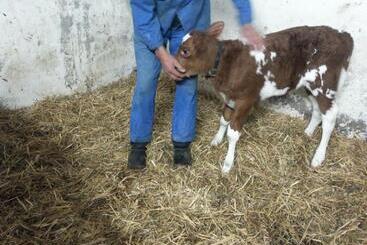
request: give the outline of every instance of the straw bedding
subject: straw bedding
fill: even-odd
[[[221,175],[220,168],[227,149],[227,143],[212,148],[209,144],[218,127],[221,107],[217,101],[200,96],[198,115],[197,138],[192,147],[194,162],[191,168],[173,168],[172,163],[172,148],[170,138],[170,123],[174,83],[165,79],[161,80],[156,102],[157,106],[154,139],[148,150],[148,168],[144,171],[129,171],[126,165],[129,142],[129,110],[134,81],[133,77],[92,92],[60,98],[50,98],[26,109],[12,111],[0,109],[0,243],[18,244],[22,243],[45,244],[263,244],[367,244],[367,143],[360,140],[351,140],[334,133],[328,151],[326,164],[316,171],[307,166],[319,141],[320,129],[312,140],[304,135],[305,121],[258,108],[253,112],[244,128],[238,145],[236,165],[228,175]]]

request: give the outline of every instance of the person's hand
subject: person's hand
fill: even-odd
[[[242,26],[241,30],[241,34],[245,39],[246,43],[250,45],[253,48],[257,50],[262,50],[265,48],[264,41],[262,37],[255,29],[251,24],[246,24]]]
[[[177,81],[181,80],[185,77],[184,72],[185,74],[185,70],[177,60],[173,56],[168,53],[166,49],[162,46],[155,50],[155,53],[162,65],[165,72],[173,79]]]

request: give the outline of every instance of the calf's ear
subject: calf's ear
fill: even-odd
[[[213,37],[218,38],[219,36],[222,32],[224,28],[224,22],[222,21],[218,21],[211,24],[211,25],[206,31],[206,33]]]

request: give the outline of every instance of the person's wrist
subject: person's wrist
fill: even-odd
[[[242,25],[242,28],[245,30],[252,30],[253,28],[252,24],[251,23],[247,23],[247,24]]]
[[[242,26],[242,34],[247,35],[249,35],[250,33],[250,35],[255,32],[256,32],[254,28],[251,24],[246,24]]]
[[[167,53],[166,49],[162,46],[161,46],[157,48],[156,48],[154,52],[158,59],[161,60],[165,57],[166,57]]]

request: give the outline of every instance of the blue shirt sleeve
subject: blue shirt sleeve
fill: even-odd
[[[249,1],[250,0],[232,0],[236,6],[239,12],[239,16],[240,24],[242,25],[251,23],[252,19],[252,12],[251,5]]]
[[[130,0],[132,12],[134,28],[134,32],[140,36],[151,51],[163,45],[163,39],[161,31],[161,26],[157,17],[155,9],[155,4],[153,0]]]

